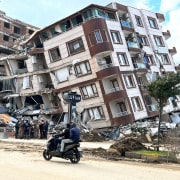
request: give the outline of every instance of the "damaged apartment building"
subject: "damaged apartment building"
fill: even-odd
[[[76,110],[78,113],[81,124],[91,129],[101,128],[124,125],[140,119],[158,116],[158,110],[155,100],[150,97],[144,87],[146,83],[154,81],[158,76],[162,76],[170,72],[176,72],[173,56],[177,52],[174,47],[169,49],[166,41],[171,35],[169,31],[162,31],[161,26],[165,19],[163,14],[143,10],[113,2],[106,6],[101,6],[94,4],[88,6],[71,15],[35,32],[27,39],[20,43],[21,47],[24,51],[16,55],[11,55],[1,58],[1,62],[5,64],[6,76],[0,79],[12,79],[14,99],[16,103],[16,107],[14,107],[19,114],[34,115],[47,115],[47,118],[53,118],[57,117],[63,120],[67,119],[68,105],[63,98],[64,93],[75,92],[83,98],[77,105]],[[178,95],[176,101],[169,98],[169,101],[164,109],[166,113],[179,109],[180,104]],[[21,60],[22,66],[18,65]]]

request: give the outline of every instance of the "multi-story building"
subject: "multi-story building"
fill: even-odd
[[[12,70],[11,66],[13,66],[13,61],[10,65],[8,59],[7,61],[8,56],[12,54],[13,54],[14,58],[16,62],[16,71],[18,71],[18,68],[23,66],[25,67],[26,66],[22,60],[22,59],[15,58],[22,50],[21,48],[17,48],[18,43],[24,40],[32,35],[34,31],[40,29],[36,27],[13,18],[8,17],[5,12],[1,11],[0,12],[0,59],[1,57],[0,64],[0,105],[2,102],[2,97],[7,94],[11,93],[12,87],[10,87],[12,76],[8,76],[11,74],[8,72]],[[1,81],[1,78],[6,76],[6,80]],[[3,60],[4,57],[7,60]],[[15,72],[14,75],[16,74]]]
[[[20,97],[16,97],[16,108],[25,107],[29,105],[33,105],[32,111],[40,104],[39,113],[49,115],[66,112],[68,111],[68,104],[63,99],[63,94],[69,92],[76,92],[82,96],[82,100],[77,105],[77,111],[80,115],[82,124],[91,128],[99,128],[122,125],[144,118],[154,117],[158,115],[158,110],[155,102],[148,94],[143,85],[154,80],[159,76],[171,72],[176,72],[173,56],[176,52],[175,48],[169,49],[166,40],[171,36],[169,31],[163,33],[161,27],[161,22],[165,21],[163,14],[148,11],[116,3],[112,3],[106,6],[101,6],[92,4],[77,12],[36,32],[27,40],[21,44],[23,48],[27,50],[28,55],[25,59],[21,53],[14,61],[14,56],[6,58],[6,68],[9,74],[8,77],[12,77],[16,86],[15,92]],[[170,100],[165,108],[166,113],[174,110],[174,105]],[[17,66],[19,58],[27,65],[20,68]],[[24,71],[18,75],[17,71]]]

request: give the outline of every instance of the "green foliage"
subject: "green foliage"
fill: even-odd
[[[179,95],[180,93],[180,87],[178,88],[177,86],[180,82],[180,73],[172,73],[170,74],[169,74],[164,77],[157,77],[159,78],[155,81],[147,85],[146,88],[148,91],[150,96],[155,98],[155,99],[158,103],[160,107],[162,107],[166,105],[168,98],[172,96]]]

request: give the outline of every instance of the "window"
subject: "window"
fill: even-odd
[[[118,53],[117,55],[119,60],[119,64],[122,66],[127,65],[129,65],[127,58],[126,53]]]
[[[142,87],[146,84],[145,83],[143,77],[138,77],[137,81],[138,79],[138,85]]]
[[[5,41],[9,41],[9,36],[5,35],[3,35],[3,40]]]
[[[124,77],[125,83],[127,88],[131,88],[135,87],[135,85],[134,80],[132,75],[124,75]]]
[[[95,30],[95,35],[97,43],[102,43],[103,42],[102,39],[101,34],[99,30],[97,30],[96,32]]]
[[[127,115],[128,114],[127,109],[125,103],[126,102],[118,102],[117,104],[118,112],[119,110],[118,114],[119,118],[121,116]]]
[[[80,77],[81,76],[88,74],[92,73],[91,72],[91,70],[90,65],[88,61],[78,64],[75,65],[75,70],[76,76]]]
[[[135,112],[143,110],[140,98],[138,96],[136,97],[131,98],[131,103],[132,101],[133,108]]]
[[[112,85],[113,89],[112,88],[111,92],[114,91],[112,92],[119,91],[120,90],[118,81],[116,80],[118,79],[111,79],[110,81]]]
[[[97,97],[98,95],[97,89],[95,84],[90,84],[92,85],[88,85],[80,88],[82,95],[83,99],[85,99],[93,97]]]
[[[162,46],[160,47],[164,46],[164,43],[161,36],[154,36],[154,39],[157,46]]]
[[[142,45],[147,46],[149,46],[149,44],[148,40],[146,36],[139,36],[140,40],[140,43],[141,41]]]
[[[91,120],[97,120],[105,118],[103,110],[104,109],[100,106],[96,107],[95,107],[87,109],[89,115]]]
[[[61,57],[60,52],[58,47],[56,47],[54,48],[49,50],[49,54],[51,62],[57,61],[61,59]]]
[[[136,22],[137,26],[143,26],[142,21],[140,16],[137,16],[135,15]]]
[[[92,45],[96,44],[94,34],[92,33],[88,35],[91,46],[94,46]]]
[[[18,60],[17,63],[18,69],[22,69],[27,68],[26,64],[24,60]]]
[[[145,55],[147,63],[150,65],[155,64],[155,63],[154,59],[152,55]]]
[[[81,52],[85,50],[84,47],[84,46],[83,42],[81,38],[79,38],[77,39],[67,43],[70,55],[73,55]]]
[[[150,27],[154,29],[158,29],[158,28],[157,24],[156,19],[152,18],[148,18],[149,23]]]
[[[108,33],[104,30],[102,30],[102,33],[103,41],[106,42],[108,41],[107,34]]]
[[[161,54],[161,60],[163,65],[171,64],[169,58],[167,54]]]
[[[120,38],[120,33],[117,31],[111,31],[111,35],[113,40],[113,43],[119,44],[122,43],[121,36]]]
[[[4,22],[4,27],[9,29],[10,27],[10,23]]]
[[[20,28],[15,26],[14,27],[14,33],[19,34],[20,34]]]

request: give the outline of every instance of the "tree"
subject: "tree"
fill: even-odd
[[[159,152],[159,148],[160,130],[161,120],[163,111],[163,107],[167,104],[167,101],[169,97],[174,97],[180,93],[180,74],[179,72],[177,73],[170,73],[165,76],[161,77],[158,77],[156,81],[154,81],[149,84],[147,84],[145,88],[148,90],[149,95],[155,99],[157,101],[159,110],[159,118],[158,129],[157,146],[158,146],[157,149]]]

